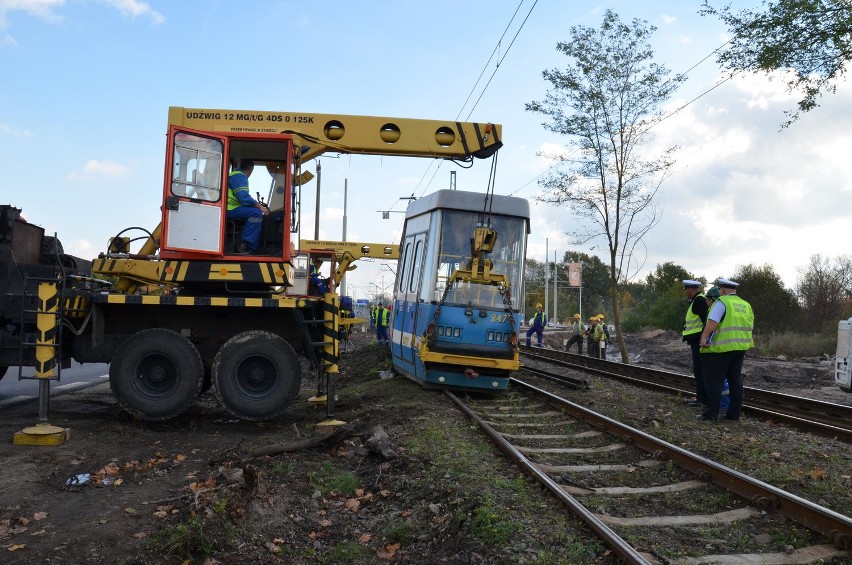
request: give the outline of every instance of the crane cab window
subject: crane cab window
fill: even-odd
[[[172,165],[171,186],[172,194],[176,196],[207,201],[219,201],[221,194],[223,145],[221,141],[181,132],[175,135]]]

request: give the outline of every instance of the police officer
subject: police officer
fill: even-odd
[[[746,351],[754,345],[753,338],[754,316],[751,305],[736,294],[739,283],[725,278],[720,278],[715,281],[721,295],[709,313],[700,341],[702,369],[707,389],[707,404],[699,419],[706,421],[715,421],[719,415],[721,397],[725,379],[728,381],[730,404],[725,419],[735,421],[740,419],[743,399],[743,387],[741,371]]]
[[[544,328],[547,322],[546,316],[543,312],[541,303],[537,303],[536,306],[537,311],[533,318],[531,327],[528,330],[526,334],[526,346],[531,347],[531,337],[534,332],[537,337],[537,346],[542,348],[543,338],[543,334]]]
[[[702,371],[699,341],[706,321],[708,310],[708,305],[702,289],[703,285],[700,281],[688,279],[682,282],[684,295],[689,301],[689,305],[686,310],[684,324],[682,332],[682,340],[688,344],[691,350],[692,364],[692,370],[695,380],[696,398],[688,404],[693,407],[703,407],[707,401],[707,392]]]
[[[576,343],[578,348],[578,354],[582,356],[583,350],[583,329],[580,320],[580,315],[576,312],[572,318],[571,328],[572,330],[572,335],[566,346],[566,351],[568,351],[573,344]]]

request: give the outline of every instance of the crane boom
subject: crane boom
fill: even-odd
[[[501,126],[497,124],[420,119],[267,111],[250,111],[169,107],[169,125],[210,132],[234,134],[248,133],[269,134],[292,134],[300,139],[297,144],[310,147],[302,156],[303,163],[328,151],[342,153],[428,157],[466,160],[489,157],[502,146]]]

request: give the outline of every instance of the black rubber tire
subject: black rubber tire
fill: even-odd
[[[138,332],[126,340],[118,349],[112,360],[109,373],[112,392],[120,405],[133,415],[146,420],[163,420],[177,416],[193,404],[202,389],[204,370],[201,357],[195,346],[185,337],[171,330],[154,328]]]
[[[64,254],[64,249],[60,240],[53,236],[44,236],[43,238],[41,254],[43,258],[54,258],[58,255]]]
[[[245,331],[231,338],[218,351],[213,364],[212,377],[217,397],[226,410],[238,418],[257,421],[273,418],[286,410],[298,394],[301,382],[301,368],[296,355],[290,344],[278,335],[263,331]]]

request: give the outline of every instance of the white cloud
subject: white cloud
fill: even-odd
[[[666,14],[662,14],[664,15],[661,15],[661,19],[664,24],[669,25],[674,24],[677,20],[676,16],[671,16]]]
[[[114,162],[109,161],[89,160],[84,165],[82,171],[73,171],[67,175],[66,180],[71,181],[76,181],[90,179],[96,177],[124,177],[129,176],[131,172],[130,168]]]
[[[65,0],[0,0],[0,30],[6,29],[8,25],[8,14],[17,11],[21,11],[50,23],[60,22],[63,18],[56,13],[56,9],[65,5]],[[151,19],[153,24],[161,24],[166,20],[163,15],[152,8],[148,3],[137,0],[100,0],[105,4],[114,8],[124,15],[133,18],[145,16]],[[16,45],[15,39],[10,36],[5,36],[2,43]]]
[[[101,0],[105,3],[115,8],[124,15],[134,18],[142,16],[148,16],[154,24],[161,24],[165,21],[165,17],[158,12],[152,9],[150,5],[145,2],[141,2],[137,0]]]
[[[66,253],[77,256],[77,257],[86,258],[94,257],[98,251],[90,241],[81,238],[63,246]]]
[[[54,13],[54,8],[61,6],[65,4],[65,0],[0,0],[0,29],[5,29],[8,25],[7,14],[14,11],[23,11],[29,14],[40,18],[51,23],[62,19]]]
[[[6,124],[0,123],[0,133],[6,134],[15,137],[32,137],[32,134],[29,130],[13,128],[13,127]]]

